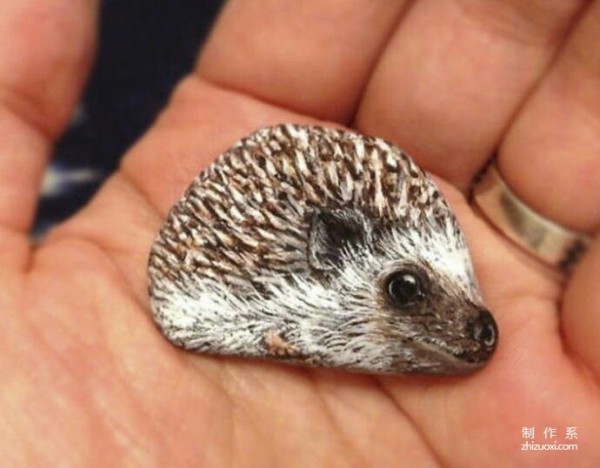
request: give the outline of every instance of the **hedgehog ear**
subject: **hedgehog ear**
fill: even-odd
[[[372,231],[371,224],[364,214],[354,209],[339,209],[333,210],[321,209],[314,212],[310,223],[308,241],[308,261],[310,266],[316,270],[325,271],[335,268],[342,260],[341,255],[344,248],[370,244]]]

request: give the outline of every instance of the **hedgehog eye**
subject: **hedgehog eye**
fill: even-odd
[[[388,277],[386,287],[386,293],[393,304],[399,307],[406,307],[413,304],[422,298],[423,294],[423,285],[419,275],[411,271],[403,271],[395,272]]]

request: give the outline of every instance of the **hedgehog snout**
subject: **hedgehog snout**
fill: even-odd
[[[494,351],[498,340],[498,330],[494,319],[489,311],[485,309],[481,309],[475,319],[471,322],[470,327],[473,339],[480,344],[480,351],[478,355],[479,360],[483,361],[487,360]]]

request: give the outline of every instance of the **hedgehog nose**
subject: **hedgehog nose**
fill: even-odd
[[[498,337],[498,330],[495,321],[489,311],[481,309],[477,317],[473,322],[472,327],[472,337],[481,344],[483,349],[485,349],[490,354],[495,349]]]

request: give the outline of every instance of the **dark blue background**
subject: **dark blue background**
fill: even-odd
[[[57,147],[51,169],[55,189],[43,191],[35,228],[38,234],[75,211],[85,203],[100,185],[103,179],[115,169],[122,154],[148,127],[164,104],[175,84],[193,65],[199,49],[221,5],[222,0],[106,0],[102,2],[98,51],[94,68],[76,117]]]

